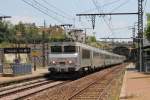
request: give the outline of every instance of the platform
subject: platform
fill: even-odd
[[[125,69],[127,69],[124,76],[123,83],[120,96],[120,100],[150,100],[150,74],[141,73],[134,69],[134,65],[132,64],[131,64]]]
[[[36,71],[32,70],[32,74],[23,75],[17,76],[9,76],[5,77],[1,75],[0,78],[0,84],[6,83],[13,82],[21,80],[33,78],[37,77],[41,77],[44,76],[44,75],[49,73],[47,68],[38,68]]]

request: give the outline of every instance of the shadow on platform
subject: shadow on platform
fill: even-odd
[[[127,71],[137,71],[137,69],[133,68],[126,68]]]
[[[129,79],[139,79],[150,78],[150,76],[145,76],[143,77],[134,77]]]

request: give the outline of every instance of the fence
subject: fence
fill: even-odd
[[[9,66],[5,66],[3,69],[3,74],[6,74],[4,75],[8,74],[16,76],[17,75],[21,75],[28,74],[32,73],[32,65],[30,64],[12,64]]]

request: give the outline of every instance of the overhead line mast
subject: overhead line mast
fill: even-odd
[[[142,51],[143,43],[143,1],[145,0],[138,0],[138,39],[139,37],[138,41],[138,45],[139,49],[138,52],[139,56],[138,54],[139,58],[138,56],[139,60],[138,58],[139,62],[138,65],[140,69],[139,68],[140,73],[142,70],[142,66],[144,66],[144,65],[143,61],[144,63],[143,56],[143,49]]]
[[[95,20],[96,16],[100,16],[113,15],[138,15],[138,39],[137,37],[138,41],[138,49],[139,47],[138,52],[138,62],[139,70],[141,73],[142,69],[143,64],[144,66],[143,61],[144,63],[143,56],[143,49],[142,51],[143,43],[143,1],[145,0],[138,0],[138,12],[132,13],[103,13],[89,14],[76,14],[76,16],[81,16],[79,17],[84,16],[90,16],[92,23],[93,30],[95,27]]]

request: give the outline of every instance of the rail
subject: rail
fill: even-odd
[[[26,83],[25,85],[12,86],[2,89],[1,90],[0,96],[0,100],[5,100],[20,99],[25,98],[36,93],[43,91],[50,88],[55,87],[55,86],[60,85],[64,83],[64,81],[59,81],[45,80],[42,80],[38,81]]]
[[[118,67],[114,68],[113,69],[113,70],[107,72],[99,78],[93,82],[82,89],[68,98],[68,100],[71,100],[76,97],[87,89],[91,86],[97,83],[98,81],[103,80],[109,75],[111,75],[114,71],[115,73],[117,69],[118,71]],[[106,88],[107,88],[112,84],[110,83],[114,80],[112,79],[111,81],[110,80],[106,86]],[[97,98],[100,98],[101,96],[102,94],[103,96],[103,94],[107,89],[103,89],[103,92],[100,94],[100,97]]]

